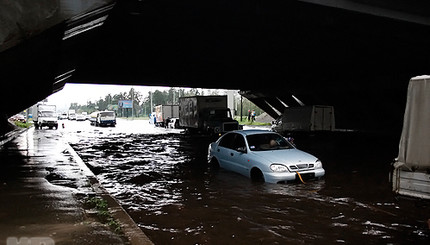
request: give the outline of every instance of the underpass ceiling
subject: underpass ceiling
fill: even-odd
[[[71,54],[65,57],[76,59],[77,68],[72,82],[147,84],[196,87],[275,90],[279,87],[293,89],[307,89],[335,88],[357,82],[364,86],[375,83],[375,77],[396,76],[408,79],[413,74],[419,74],[427,69],[430,59],[421,55],[430,52],[426,40],[430,38],[426,27],[353,12],[292,1],[272,1],[268,2],[252,1],[216,1],[211,2],[191,1],[184,2],[178,1],[126,1],[118,3],[102,28],[97,38],[81,36],[77,41],[86,45],[76,45],[70,40]],[[411,65],[410,59],[417,60]]]
[[[19,91],[21,100],[3,110],[16,112],[44,98],[60,85],[53,86],[56,78],[67,77],[69,82],[80,83],[153,85],[250,90],[270,94],[284,101],[292,100],[290,95],[295,95],[307,104],[322,104],[339,105],[339,110],[348,113],[351,107],[382,109],[394,104],[402,110],[406,86],[410,77],[429,73],[430,59],[430,32],[428,26],[313,4],[300,1],[196,1],[124,1],[116,3],[105,20],[103,11],[96,11],[75,23],[68,22],[58,25],[17,47],[0,54],[1,77],[7,82],[0,85],[1,91]],[[103,19],[103,25],[93,28],[64,40],[64,32],[71,26],[85,25],[91,22],[91,17],[98,20]]]

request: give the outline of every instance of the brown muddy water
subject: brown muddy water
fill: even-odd
[[[427,221],[430,217],[430,207],[429,202],[400,198],[393,195],[388,181],[390,163],[397,153],[398,137],[354,133],[333,135],[295,136],[298,148],[314,154],[322,160],[326,173],[325,179],[306,183],[280,184],[254,183],[242,176],[222,170],[212,171],[206,162],[207,146],[213,139],[185,135],[177,131],[142,131],[134,133],[117,129],[111,130],[93,128],[67,133],[73,147],[81,157],[92,169],[103,185],[122,205],[141,228],[155,244],[354,244],[429,244],[430,234]]]

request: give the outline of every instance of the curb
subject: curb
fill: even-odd
[[[2,135],[0,135],[0,147],[12,140],[16,138],[18,136],[26,131],[32,127],[28,127],[30,128],[18,128],[8,132],[6,134]]]
[[[85,175],[89,180],[92,188],[94,189],[95,193],[99,195],[108,202],[109,210],[112,214],[113,217],[121,223],[121,228],[127,238],[132,245],[152,245],[154,244],[138,226],[134,221],[114,197],[113,197],[102,187],[97,178],[94,174],[83,161],[70,145],[67,142],[67,149],[81,169]]]

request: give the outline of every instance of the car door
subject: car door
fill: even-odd
[[[230,159],[232,151],[232,147],[233,141],[235,137],[235,133],[226,133],[221,139],[216,150],[216,155],[221,168],[223,168],[229,170],[234,171]]]
[[[246,176],[249,176],[249,165],[247,149],[244,137],[240,134],[235,134],[235,136],[233,140],[232,147],[229,154],[230,158],[230,164],[234,167],[234,171]]]
[[[219,163],[222,168],[239,173],[243,175],[248,176],[249,168],[247,163],[248,161],[247,157],[245,141],[242,135],[235,133],[228,133],[222,138],[218,147],[217,152]]]

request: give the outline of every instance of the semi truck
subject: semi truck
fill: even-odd
[[[41,129],[44,127],[48,127],[51,129],[53,128],[58,129],[58,119],[56,113],[56,105],[37,104],[35,108],[35,111],[33,111],[33,119],[34,125],[36,129]]]
[[[210,134],[222,134],[226,132],[239,129],[239,123],[232,118],[231,112],[227,105],[227,96],[192,96],[190,97],[183,97],[179,98],[179,126],[191,132],[200,132]]]
[[[159,106],[155,106],[155,125],[160,127],[164,127],[168,125],[169,120],[175,118],[179,118],[179,105],[157,105]]]
[[[321,105],[311,105],[313,106],[290,107],[286,108],[284,112],[280,118],[275,121],[272,125],[272,130],[281,133],[292,131],[331,131],[335,130],[335,121],[334,110],[333,106]]]
[[[419,76],[411,79],[409,83],[408,89],[406,106],[404,115],[403,126],[399,144],[399,153],[393,164],[393,170],[391,174],[392,186],[393,190],[396,194],[424,199],[430,199],[430,153],[429,149],[430,143],[430,87],[430,76]]]
[[[115,127],[116,125],[116,115],[114,111],[97,111],[90,114],[90,123],[91,125],[100,126],[110,126]]]

